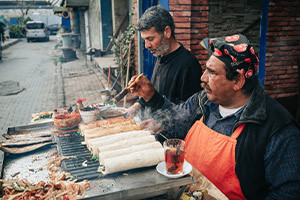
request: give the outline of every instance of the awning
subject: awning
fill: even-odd
[[[64,3],[64,0],[50,0],[51,5],[54,7],[62,7]]]
[[[76,7],[80,6],[87,7],[89,6],[89,0],[65,0],[64,2],[64,6],[67,7]]]
[[[68,12],[68,9],[64,7],[61,7],[53,6],[53,10],[54,14],[59,13]]]

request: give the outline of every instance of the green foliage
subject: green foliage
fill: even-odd
[[[62,43],[58,43],[55,45],[55,49],[59,49],[57,48],[62,46]]]
[[[58,57],[54,60],[54,65],[55,63],[56,67],[59,62],[61,63],[65,62],[65,60],[63,56],[62,55]]]
[[[28,21],[33,21],[30,17],[26,17],[28,18],[24,19],[23,23],[25,26]]]
[[[24,26],[14,25],[12,25],[9,27],[10,35],[12,38],[20,38],[25,36],[25,30]]]
[[[62,63],[66,61],[65,60],[63,56],[62,55],[59,57],[59,61]]]
[[[112,38],[111,38],[113,46],[112,45],[112,50],[114,54],[118,64],[122,64],[124,63],[120,63],[120,47],[123,54],[128,51],[129,45],[132,40],[134,37],[136,30],[134,24],[130,23],[127,28],[121,36],[116,39]]]

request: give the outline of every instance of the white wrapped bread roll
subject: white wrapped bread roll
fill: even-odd
[[[162,148],[162,147],[161,143],[156,141],[156,142],[131,146],[127,148],[124,148],[110,151],[106,151],[99,153],[99,161],[100,165],[105,165],[105,164],[104,160],[110,158],[114,157],[121,156],[148,149],[153,149]]]
[[[97,150],[97,154],[102,153],[100,152],[110,151],[123,148],[128,148],[128,147],[140,144],[144,144],[154,142],[156,141],[155,136],[151,135],[146,136],[142,137],[141,137],[129,139],[124,140],[111,144],[110,144],[103,146],[99,146]]]
[[[79,129],[80,129],[82,134],[83,134],[85,130],[96,128],[101,126],[110,124],[119,123],[124,121],[128,121],[130,120],[125,118],[125,117],[122,116],[120,117],[105,119],[103,119],[95,121],[90,122],[82,123],[79,124]]]
[[[105,136],[98,138],[91,139],[87,141],[87,145],[88,149],[92,152],[93,155],[96,155],[97,149],[99,146],[103,146],[117,142],[121,141],[121,140],[134,138],[141,137],[149,135],[151,135],[151,132],[149,131],[132,131],[128,132],[125,132],[112,135]]]
[[[118,133],[131,131],[138,130],[142,130],[141,126],[138,124],[132,124],[130,125],[125,125],[112,128],[104,129],[99,129],[98,132],[91,134],[89,134],[85,133],[85,141],[86,143],[89,139],[98,138],[96,137],[101,137],[109,135],[117,134]]]
[[[159,148],[155,149],[147,149],[137,152],[131,153],[126,155],[114,157],[106,159],[104,159],[104,164],[105,162],[103,173],[105,175],[117,172],[124,171],[137,168],[153,166],[156,165],[164,160],[164,149],[162,148]]]
[[[134,120],[133,119],[129,119],[131,120],[117,122],[117,123],[108,124],[104,124],[98,127],[89,129],[85,129],[81,130],[82,134],[82,135],[87,136],[85,135],[90,135],[96,133],[105,129],[108,129],[116,127],[120,127],[133,124],[136,124]]]
[[[100,141],[104,141],[108,143],[104,145],[106,145],[110,143],[108,140],[112,139],[112,142],[117,142],[113,140],[116,138],[119,140],[126,139],[127,139],[138,136],[143,136],[150,135],[151,133],[150,131],[142,130],[138,130],[136,131],[132,131],[117,133],[112,135],[102,136],[104,137],[99,137],[91,139],[88,139],[86,142],[88,149],[91,150],[91,149],[96,143],[100,142],[99,144],[103,145]]]

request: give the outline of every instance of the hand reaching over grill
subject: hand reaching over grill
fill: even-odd
[[[140,124],[143,129],[151,131],[156,134],[162,131],[163,129],[160,124],[156,123],[157,122],[153,119],[147,119],[149,120],[142,121],[141,124]]]
[[[155,92],[155,90],[151,83],[147,78],[146,76],[142,76],[140,79],[136,80],[137,75],[135,76],[133,76],[129,82],[129,85],[135,81],[136,81],[136,84],[132,87],[130,89],[131,92],[137,95],[142,98],[147,102],[152,98]]]

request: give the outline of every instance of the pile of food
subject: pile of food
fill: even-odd
[[[142,129],[138,123],[137,125],[133,119],[127,119],[122,116],[114,118],[100,120],[92,122],[79,124],[80,133],[85,137],[85,143],[93,156],[99,158],[100,166],[99,171],[104,175],[117,172],[124,171],[137,168],[153,166],[164,160],[164,150],[162,146],[149,131],[142,130]]]
[[[3,200],[7,200],[34,199],[42,199],[71,200],[81,198],[85,196],[85,191],[90,188],[89,182],[85,180],[77,183],[73,181],[68,180],[69,174],[62,172],[58,173],[58,167],[63,159],[69,159],[66,157],[59,157],[56,155],[54,159],[50,159],[47,165],[49,171],[49,175],[50,179],[48,182],[41,181],[36,184],[32,184],[26,180],[10,179],[12,180],[0,180],[0,184],[1,196]]]
[[[52,119],[53,113],[54,112],[41,112],[39,113],[34,113],[32,114],[32,118],[31,122],[35,122],[41,120],[48,119]]]

